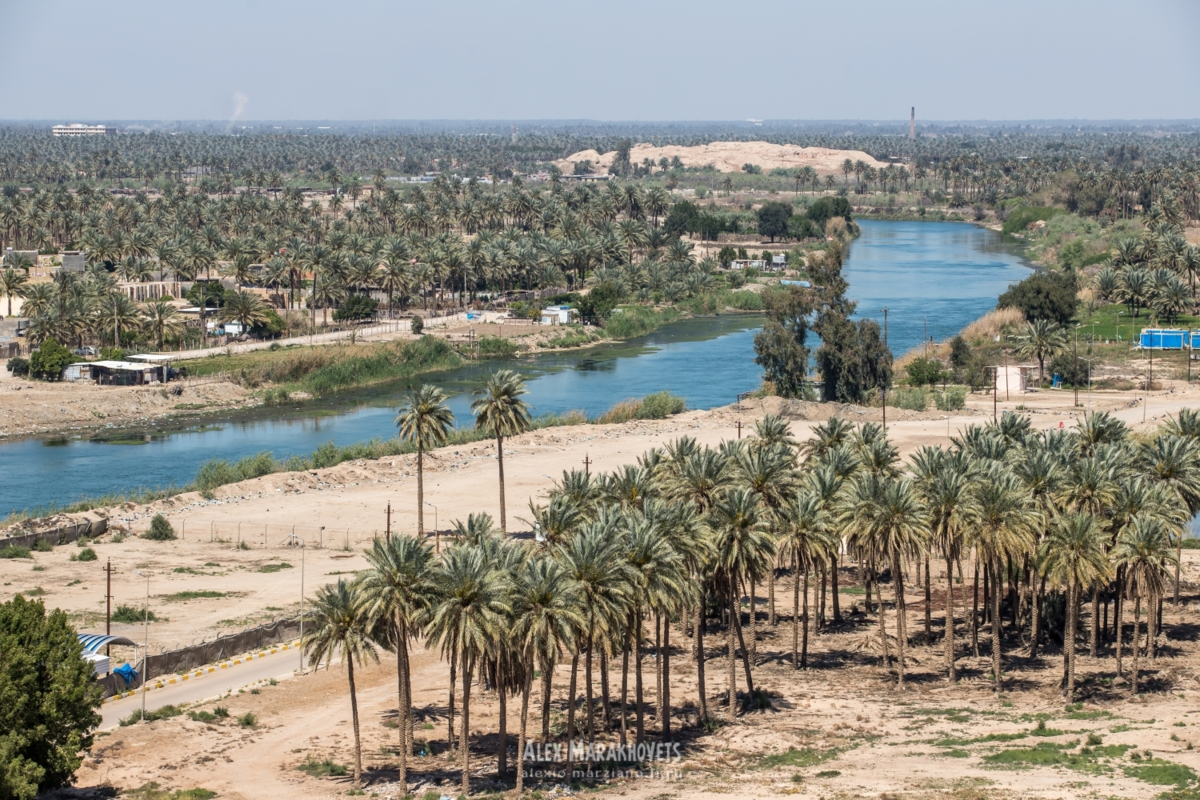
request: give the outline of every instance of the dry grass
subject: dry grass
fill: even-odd
[[[992,339],[1006,330],[1025,324],[1026,320],[1022,311],[1015,308],[1003,308],[993,310],[971,323],[962,330],[961,335],[969,342],[975,342],[982,339]]]

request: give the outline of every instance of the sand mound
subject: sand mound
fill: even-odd
[[[677,157],[688,167],[701,167],[710,164],[720,172],[739,172],[746,163],[757,165],[766,171],[778,168],[789,168],[811,166],[820,174],[840,174],[843,160],[862,161],[874,168],[883,168],[887,163],[877,161],[863,151],[772,144],[765,142],[715,142],[707,145],[655,147],[644,143],[634,145],[630,154],[631,162],[638,164],[648,157],[656,162],[663,157],[670,159]],[[615,156],[615,150],[602,155],[590,148],[553,163],[565,172],[571,173],[576,162],[590,160],[594,168],[607,170]]]

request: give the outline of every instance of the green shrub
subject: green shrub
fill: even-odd
[[[60,380],[64,368],[77,358],[54,338],[48,338],[35,350],[31,354],[29,366],[32,376],[50,381]]]
[[[98,558],[97,554],[93,548],[88,547],[81,550],[77,554],[72,554],[71,559],[73,561],[86,562],[96,561]]]
[[[150,528],[146,533],[142,534],[142,538],[148,539],[154,541],[171,541],[177,538],[174,528],[163,514],[157,514],[152,518]]]
[[[509,340],[496,336],[483,336],[478,341],[478,353],[480,357],[487,358],[509,358],[515,355],[517,351],[516,345]]]
[[[411,320],[411,330],[414,335],[421,335],[424,327],[424,323],[423,318],[418,315],[414,315]]]
[[[888,404],[898,408],[917,411],[924,411],[929,405],[929,391],[923,388],[896,388],[888,393],[887,398]]]
[[[956,411],[965,408],[967,391],[966,387],[948,387],[944,393],[936,390],[932,392],[936,406],[939,410],[946,411]]]
[[[909,383],[914,386],[920,386],[933,385],[939,383],[943,380],[944,371],[941,363],[935,359],[931,359],[923,357],[918,357],[909,363],[905,368]]]
[[[4,547],[0,547],[0,559],[32,558],[30,548],[22,546],[13,545],[9,545]]]
[[[179,716],[183,713],[182,709],[174,705],[167,705],[160,708],[146,712],[145,717],[145,721],[150,722],[171,718]],[[139,723],[143,718],[141,708],[131,713],[127,718],[120,720],[120,726],[126,726],[133,725]]]
[[[312,777],[339,777],[347,775],[348,771],[346,766],[334,762],[327,758],[322,761],[318,761],[309,755],[302,763],[297,766],[298,770]]]
[[[150,621],[159,621],[159,619],[152,610],[146,612],[144,607],[139,607],[123,604],[119,604],[117,608],[112,614],[111,619],[115,622],[131,624],[138,623],[142,623],[148,619]]]
[[[53,549],[53,544],[43,539],[37,539],[32,546],[32,550],[35,552],[51,552]]]
[[[640,399],[630,399],[619,402],[594,420],[598,424],[612,424],[626,422],[637,419],[662,419],[685,410],[686,404],[682,398],[665,391],[652,394]]]
[[[15,357],[9,359],[7,363],[7,370],[11,373],[13,377],[28,377],[30,370],[30,365],[28,359],[21,357]]]
[[[256,726],[258,721],[256,715],[252,712],[248,712],[237,718],[238,724],[243,727],[248,727],[252,728]]]
[[[199,788],[172,791],[161,789],[157,783],[152,782],[128,792],[123,792],[120,796],[126,800],[210,800],[217,797],[217,793],[207,789]]]
[[[1048,220],[1057,215],[1066,213],[1061,209],[1051,207],[1031,206],[1026,206],[1010,213],[1003,225],[1002,232],[1006,234],[1023,232],[1032,222]]]

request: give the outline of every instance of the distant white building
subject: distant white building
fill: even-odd
[[[541,313],[541,324],[546,325],[561,325],[569,324],[572,320],[573,309],[569,306],[563,305],[551,306],[543,309]]]
[[[57,137],[64,136],[71,137],[116,134],[118,128],[101,125],[90,126],[78,123],[74,123],[66,125],[57,125],[52,127],[52,134]]]
[[[761,259],[735,259],[729,262],[729,268],[733,270],[756,269],[764,269],[766,265],[765,261]]]
[[[770,267],[772,270],[779,271],[785,270],[787,267],[787,256],[784,254],[776,254],[772,256]]]

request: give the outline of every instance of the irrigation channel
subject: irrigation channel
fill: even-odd
[[[307,454],[329,440],[341,445],[394,434],[395,408],[410,384],[396,383],[291,407],[270,407],[229,419],[207,419],[201,424],[137,434],[124,432],[76,438],[24,439],[0,445],[0,472],[5,490],[0,498],[0,515],[141,487],[189,484],[201,462],[211,458],[237,459],[267,449],[280,458]],[[897,356],[920,345],[926,332],[937,340],[945,339],[992,308],[1005,287],[1029,274],[1018,249],[995,233],[967,223],[861,221],[862,236],[853,243],[844,273],[860,315],[881,320],[887,307],[889,343]],[[530,401],[538,415],[579,409],[594,417],[621,400],[666,390],[684,397],[690,409],[704,409],[733,403],[738,393],[758,387],[762,372],[753,361],[753,337],[762,319],[751,314],[682,320],[640,339],[563,353],[545,353],[507,363],[527,377]],[[471,424],[470,394],[498,364],[486,361],[425,378],[451,392],[450,405],[460,425]]]

